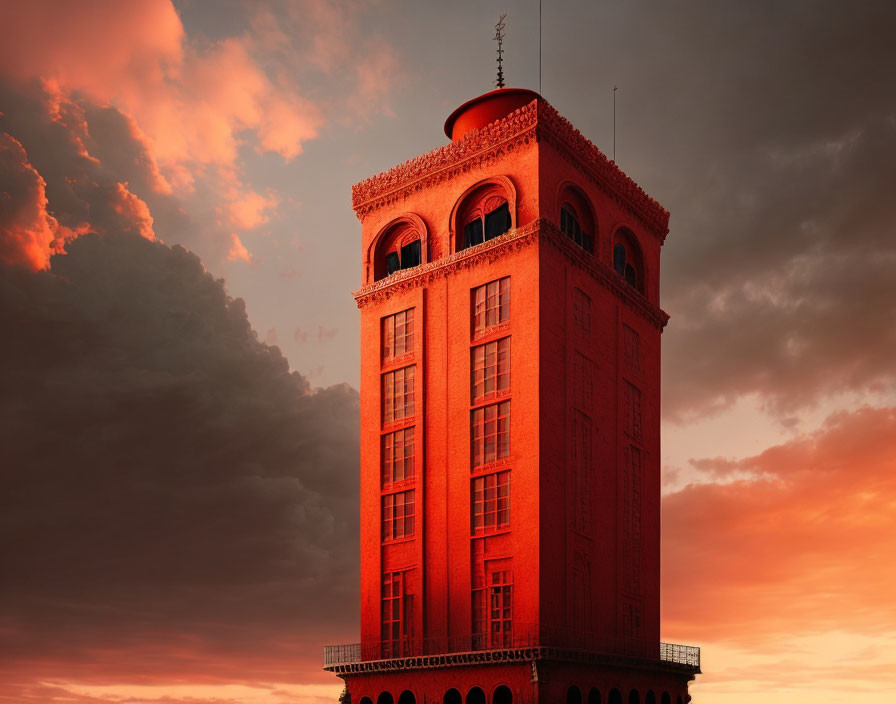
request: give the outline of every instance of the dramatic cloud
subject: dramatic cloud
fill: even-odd
[[[893,517],[896,504],[896,408],[864,408],[853,413],[841,412],[831,416],[820,430],[741,461],[705,460],[695,463],[712,482],[690,486],[663,499],[663,605],[664,629],[697,640],[706,639],[768,650],[787,633],[789,637],[842,629],[870,635],[892,632],[896,617],[893,585],[896,581],[896,534]]]
[[[0,667],[5,683],[70,679],[96,683],[177,681],[185,672],[193,683],[227,680],[282,682],[301,681],[319,666],[321,635],[347,638],[356,625],[358,397],[348,386],[313,391],[277,351],[259,342],[247,321],[243,301],[231,299],[193,254],[130,234],[80,236],[41,273],[6,265],[0,276],[0,366],[16,372],[0,378],[0,443],[3,447],[0,546],[4,575],[0,588]]]
[[[896,310],[896,216],[890,195],[896,182],[896,94],[887,90],[889,67],[896,63],[896,5],[882,2],[863,3],[862,8],[826,3],[759,4],[709,12],[695,4],[658,9],[643,26],[648,40],[664,53],[662,66],[654,56],[639,55],[630,65],[635,105],[625,105],[651,163],[656,193],[672,211],[672,231],[664,251],[664,306],[673,316],[664,340],[665,411],[673,418],[717,408],[754,393],[775,413],[791,413],[835,392],[896,389],[896,330],[892,323]],[[663,119],[657,122],[648,105],[663,105]]]

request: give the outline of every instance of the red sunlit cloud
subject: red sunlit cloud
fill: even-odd
[[[893,587],[896,582],[896,535],[893,531],[893,513],[896,506],[896,408],[864,408],[852,413],[833,414],[818,432],[769,449],[755,457],[740,461],[706,460],[697,464],[719,482],[693,485],[666,497],[663,504],[664,629],[698,641],[702,638],[734,642],[746,647],[759,642],[765,649],[784,632],[793,635],[844,629],[862,633],[891,631],[896,615]]]

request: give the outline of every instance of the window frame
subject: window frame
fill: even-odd
[[[381,500],[381,543],[385,544],[414,539],[416,532],[416,504],[415,489],[411,488],[383,493]],[[401,527],[400,534],[396,527],[400,523]],[[403,498],[401,502],[397,501],[399,497]]]
[[[478,344],[471,348],[471,400],[474,404],[507,395],[510,391],[511,337],[506,336]],[[477,387],[482,388],[477,394]],[[488,390],[489,382],[492,387]],[[476,358],[481,355],[481,359]]]

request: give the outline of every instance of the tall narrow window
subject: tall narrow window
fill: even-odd
[[[627,367],[634,371],[640,371],[641,367],[640,358],[640,342],[638,333],[632,328],[627,325],[623,325],[624,357]]]
[[[496,648],[513,646],[512,624],[513,613],[512,604],[512,571],[508,569],[496,569],[485,567],[485,579],[481,576],[474,581],[472,605],[473,617],[474,648]]]
[[[477,333],[509,320],[510,292],[509,276],[499,280],[490,282],[474,289],[473,299],[474,309],[474,332]]]
[[[383,514],[382,525],[383,541],[395,540],[414,536],[415,502],[414,489],[390,494],[383,495]]]
[[[382,353],[383,361],[388,361],[413,351],[414,345],[414,308],[382,318]]]
[[[414,396],[415,366],[411,365],[383,375],[383,423],[388,424],[414,415]]]
[[[463,240],[459,245],[459,249],[475,246],[499,236],[510,230],[512,225],[512,220],[509,205],[505,197],[487,189],[482,195],[472,197],[461,209],[461,213],[458,224],[463,226]]]
[[[394,483],[413,478],[415,473],[415,428],[411,426],[382,436],[382,483],[384,487]]]
[[[510,364],[510,337],[499,340],[472,348],[472,399],[476,400],[509,388]]]
[[[472,534],[480,534],[502,529],[509,525],[510,513],[510,471],[504,471],[472,479]]]
[[[381,604],[381,632],[382,658],[396,657],[408,654],[413,631],[413,594],[408,593],[408,572],[386,572],[383,577],[383,582]]]
[[[613,265],[616,272],[633,288],[644,294],[643,259],[635,237],[629,230],[620,230],[613,251]]]
[[[642,436],[642,421],[641,392],[639,388],[626,381],[624,384],[624,400],[625,428],[627,433],[633,438],[640,441]]]
[[[502,205],[485,215],[485,240],[487,241],[496,237],[510,230],[511,224],[511,219],[508,205],[505,201]]]
[[[581,334],[589,335],[591,331],[591,301],[590,297],[577,287],[574,287],[572,295],[573,311],[573,317],[577,328]]]
[[[474,409],[471,414],[472,466],[475,467],[507,457],[509,453],[510,402],[506,401],[501,403],[489,405],[481,408]]]
[[[420,265],[421,261],[421,244],[419,239],[402,246],[400,252],[401,268],[404,269],[412,268]]]
[[[488,589],[489,597],[489,635],[490,647],[508,647],[512,645],[512,577],[510,571],[496,571],[491,574],[491,582]]]

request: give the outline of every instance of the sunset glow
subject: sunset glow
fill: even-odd
[[[702,672],[690,689],[697,704],[891,702],[896,694],[896,147],[896,104],[890,74],[896,58],[896,6],[886,2],[641,6],[545,2],[542,67],[537,63],[537,5],[519,2],[456,7],[394,1],[217,3],[189,0],[0,2],[0,320],[3,324],[0,459],[0,703],[162,704],[335,702],[343,683],[322,669],[322,645],[358,641],[359,316],[350,294],[360,282],[360,227],[351,209],[351,184],[446,143],[441,124],[453,109],[494,82],[492,25],[508,11],[505,69],[509,85],[539,89],[544,96],[608,154],[616,139],[618,164],[671,212],[659,304],[672,317],[663,334],[662,638],[702,646]],[[618,85],[615,136],[612,86]]]

